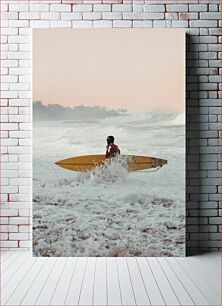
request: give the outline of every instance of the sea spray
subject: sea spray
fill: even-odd
[[[127,166],[127,158],[123,156],[116,156],[115,158],[109,159],[106,160],[103,165],[99,166],[92,170],[85,173],[81,173],[77,175],[77,181],[86,184],[86,183],[90,185],[108,183],[114,183],[118,181],[122,181],[126,179],[128,173]]]

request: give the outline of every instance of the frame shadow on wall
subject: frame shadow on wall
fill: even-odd
[[[201,176],[200,161],[201,157],[200,136],[200,105],[199,101],[200,97],[200,91],[199,76],[197,71],[198,67],[198,53],[197,44],[194,37],[188,34],[186,36],[186,256],[191,256],[210,251],[207,247],[203,248],[200,248],[199,241],[199,232],[208,232],[208,224],[200,224],[200,205],[206,195],[201,193]]]

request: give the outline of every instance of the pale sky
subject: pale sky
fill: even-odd
[[[57,28],[53,29],[33,29],[33,100],[41,100],[45,105],[54,103],[73,107],[81,104],[90,106],[97,105],[115,109],[125,108],[129,111],[141,112],[158,110],[162,111],[185,112],[185,30],[181,29],[66,29]]]

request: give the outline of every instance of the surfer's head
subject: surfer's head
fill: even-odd
[[[109,144],[114,143],[114,137],[112,136],[108,136],[107,139],[107,143]]]

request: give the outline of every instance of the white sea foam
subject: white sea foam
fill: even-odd
[[[170,120],[170,125],[180,125],[184,126],[185,124],[185,122],[186,118],[185,113],[181,113],[177,115],[176,118],[171,121]]]
[[[34,136],[33,227],[33,248],[35,256],[184,256],[185,246],[185,151],[184,139],[185,131],[183,124],[175,125],[176,115],[166,115],[167,121],[161,120],[154,122],[150,118],[154,116],[146,114],[137,115],[133,114],[128,117],[103,119],[94,124],[86,123],[80,126],[71,124],[67,125],[60,122],[35,122],[34,127]],[[138,172],[128,173],[121,160],[117,158],[111,163],[87,173],[77,173],[60,168],[53,163],[57,161],[68,157],[89,154],[100,154],[105,152],[105,138],[110,134],[116,136],[116,141],[123,154],[145,155],[163,158],[168,160],[168,164],[156,172]]]

